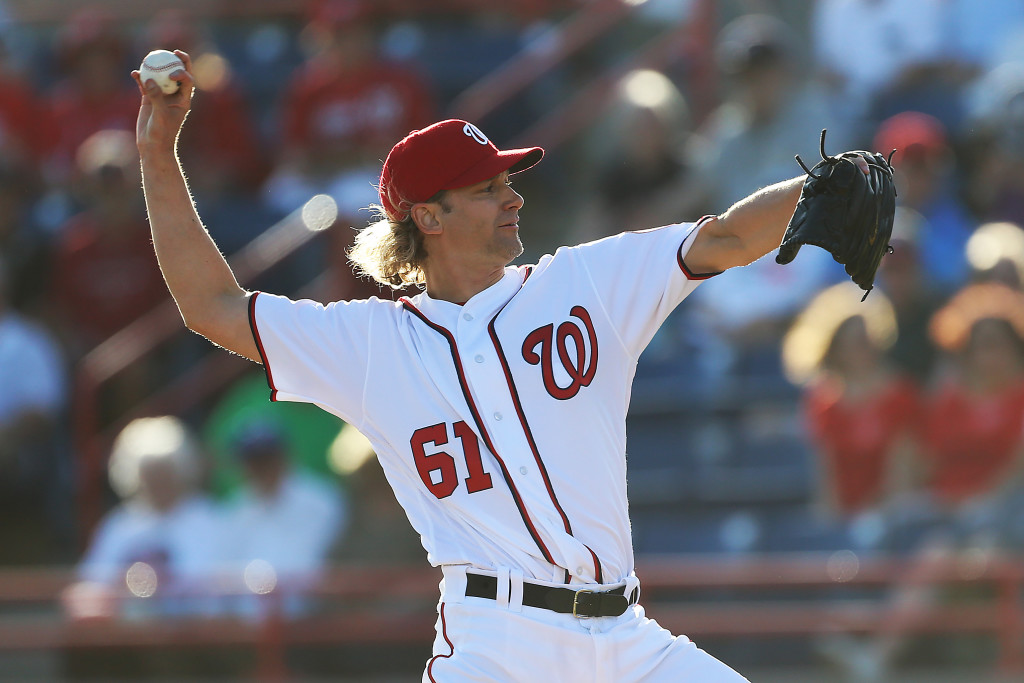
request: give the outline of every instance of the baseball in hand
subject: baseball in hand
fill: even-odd
[[[184,69],[184,65],[181,59],[171,51],[161,49],[152,51],[146,55],[139,69],[140,77],[143,84],[150,80],[154,81],[165,94],[172,94],[178,91],[180,83],[171,79],[170,75],[180,69]]]

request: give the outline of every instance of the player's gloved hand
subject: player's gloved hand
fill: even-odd
[[[874,277],[884,252],[891,251],[889,244],[894,218],[896,193],[890,159],[880,154],[864,151],[849,151],[833,157],[825,153],[825,129],[820,138],[821,161],[810,170],[797,155],[797,161],[807,174],[799,200],[776,257],[777,264],[788,264],[794,259],[802,245],[810,244],[829,251],[835,260],[844,265],[852,280],[867,293],[873,288]]]

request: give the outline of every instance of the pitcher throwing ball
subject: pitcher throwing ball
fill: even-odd
[[[175,140],[191,104],[190,58],[179,51],[186,68],[173,75],[183,86],[170,96],[132,72],[143,95],[137,133],[154,246],[166,281],[187,326],[220,346],[264,365],[272,400],[312,402],[357,427],[372,442],[390,483],[442,579],[433,656],[426,664],[423,681],[651,681],[709,683],[746,680],[724,664],[645,617],[634,567],[626,491],[625,420],[636,360],[670,312],[706,278],[756,259],[779,246],[800,194],[803,176],[760,190],[720,215],[559,249],[530,267],[508,265],[522,253],[518,224],[524,201],[510,181],[542,159],[542,148],[501,150],[471,123],[450,119],[411,133],[393,147],[381,170],[379,220],[361,231],[349,256],[358,270],[389,286],[418,285],[423,292],[397,302],[375,299],[322,304],[242,289],[198,217],[176,157]]]

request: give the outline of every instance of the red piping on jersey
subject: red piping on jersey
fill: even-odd
[[[562,507],[558,501],[542,458],[525,415],[518,392],[505,355],[495,330],[495,321],[507,304],[495,313],[488,325],[488,332],[501,364],[516,412],[550,498],[562,519],[566,533],[573,536],[570,522]],[[587,547],[594,559],[595,577],[598,583],[602,582],[601,564],[595,553]]]
[[[433,665],[438,658],[451,658],[454,654],[454,646],[446,632],[446,624],[444,612],[445,603],[442,602],[439,610],[442,629],[441,630],[441,634],[445,641],[451,649],[451,653],[444,655],[437,655],[431,658],[427,666],[426,671],[428,677],[431,682],[436,683],[431,671]]]
[[[565,532],[572,536],[571,525],[554,492],[545,466],[541,458],[531,430],[526,420],[519,396],[500,342],[497,337],[494,327],[497,313],[488,325],[488,331],[501,364],[516,412],[541,475],[550,498],[561,516]]]
[[[603,583],[603,574],[600,561],[596,554],[588,545],[584,544],[584,545],[592,556],[594,562],[595,570],[595,579],[597,583]]]
[[[683,259],[682,248],[685,243],[686,237],[677,249],[677,262],[680,269],[689,280],[705,280],[720,274],[722,271],[699,274],[693,273],[686,265]],[[717,217],[708,215],[701,218],[697,223],[692,231],[687,234],[687,238],[691,235],[693,231],[706,222],[714,219]]]
[[[407,299],[403,297],[400,301],[404,307],[415,315],[429,327],[443,336],[449,344],[460,386],[467,404],[481,437],[499,465],[505,480],[526,526],[546,561],[553,565],[556,564],[550,552],[542,540],[527,511],[525,505],[503,460],[498,453],[490,438],[489,433],[485,429],[468,387],[456,342],[449,330],[431,321]]]
[[[255,292],[249,297],[248,306],[248,319],[252,335],[265,370],[265,374],[268,385],[271,391],[270,398],[271,401],[276,401],[278,391],[275,386],[273,379],[272,373],[258,329],[255,316],[255,302],[260,292]]]

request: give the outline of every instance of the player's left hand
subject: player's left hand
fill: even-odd
[[[137,144],[141,152],[147,149],[172,150],[179,131],[190,109],[194,85],[194,81],[191,72],[191,60],[188,54],[180,50],[174,50],[175,54],[181,59],[185,66],[184,70],[176,71],[169,76],[180,83],[178,91],[172,94],[165,94],[154,81],[143,83],[138,70],[134,70],[130,73],[137,85],[142,98],[136,126]]]
[[[802,245],[811,244],[829,251],[836,261],[844,265],[852,280],[867,293],[873,288],[874,278],[882,257],[890,249],[889,245],[894,219],[896,193],[890,159],[879,153],[856,150],[833,156],[826,155],[824,145],[826,131],[822,131],[820,142],[822,161],[809,170],[799,156],[795,157],[807,174],[800,197],[776,257],[778,263],[787,264],[795,258]]]

